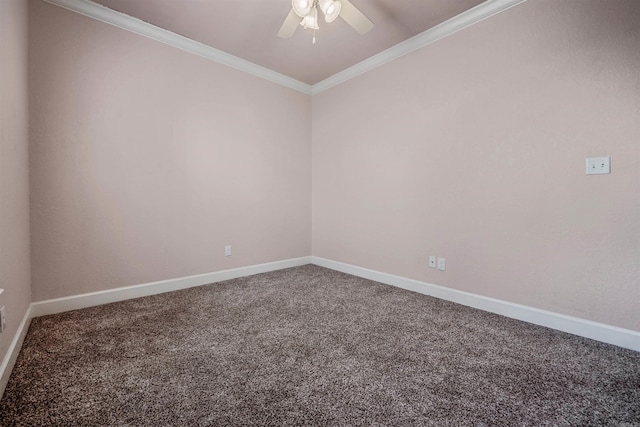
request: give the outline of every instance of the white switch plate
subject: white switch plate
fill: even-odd
[[[6,317],[5,306],[1,306],[3,307],[0,307],[0,332],[4,332],[4,331],[6,328]]]
[[[610,174],[610,157],[595,157],[593,158],[586,158],[586,174]]]
[[[438,270],[442,270],[442,271],[446,270],[446,262],[445,258],[437,258],[437,266]]]
[[[436,268],[436,256],[429,256],[429,267],[432,268]]]
[[[225,248],[225,256],[231,256],[232,254],[232,250],[231,245],[226,245]]]

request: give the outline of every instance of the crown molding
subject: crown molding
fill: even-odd
[[[314,95],[329,89],[407,54],[426,46],[470,26],[526,1],[527,0],[488,0],[440,24],[390,48],[377,54],[326,79],[315,84],[311,88],[311,94]]]
[[[236,69],[294,90],[310,95],[315,95],[432,43],[526,1],[527,0],[488,0],[440,24],[315,84],[310,85],[209,46],[127,15],[113,10],[88,0],[42,0],[66,9],[188,52]]]
[[[88,0],[42,0],[49,3],[80,14],[171,46],[247,73],[263,79],[306,94],[311,94],[311,85],[302,82],[222,51],[130,16],[113,10]]]

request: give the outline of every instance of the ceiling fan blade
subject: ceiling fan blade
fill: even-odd
[[[351,3],[347,0],[341,0],[342,6],[341,11],[339,16],[341,17],[359,33],[364,34],[368,32],[372,29],[374,24],[359,10]]]
[[[300,22],[300,18],[296,14],[293,9],[292,9],[287,16],[278,32],[277,36],[281,38],[288,38],[292,37],[296,30]]]

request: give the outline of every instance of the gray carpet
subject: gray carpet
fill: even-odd
[[[558,332],[310,265],[185,290],[34,319],[0,405],[1,426],[149,426],[274,425],[640,425],[640,353]]]

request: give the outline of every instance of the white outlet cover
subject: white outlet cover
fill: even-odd
[[[232,254],[232,249],[230,245],[226,245],[228,246],[225,246],[225,256],[231,256]]]
[[[442,270],[442,271],[446,270],[446,259],[444,258],[438,258],[437,261],[437,266],[438,270]]]
[[[586,158],[586,174],[610,174],[610,157],[595,157],[593,158]]]

